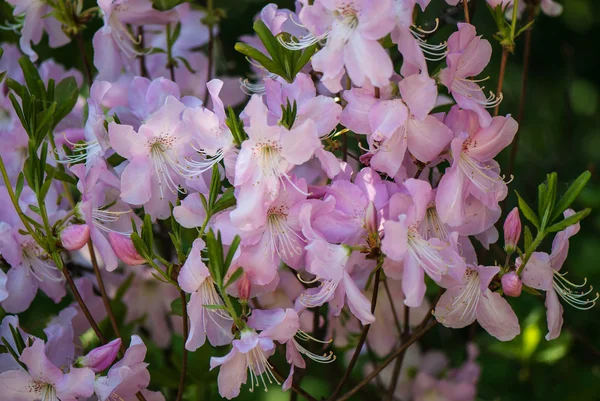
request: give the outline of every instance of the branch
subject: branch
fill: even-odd
[[[76,37],[76,41],[83,61],[84,69],[89,85],[91,86],[93,82],[93,77],[92,73],[91,66],[88,59],[86,54],[82,36],[80,32]]]
[[[509,51],[508,47],[504,46],[503,45],[501,60],[497,89],[496,92],[496,99],[500,97],[502,92],[504,78],[508,59]],[[493,116],[497,116],[499,113],[500,102],[495,106]]]
[[[388,400],[391,401],[393,400],[395,391],[397,386],[405,354],[404,350],[397,359],[395,363],[394,369],[392,375],[392,379],[390,385],[388,389]],[[404,329],[401,335],[401,346],[410,338],[409,333],[410,329],[409,328],[410,308],[405,305],[404,308]]]
[[[292,391],[306,398],[307,400],[312,401],[317,401],[317,399],[306,392],[306,391],[299,387],[294,383],[292,383],[291,388]],[[273,367],[272,371],[277,380],[282,383],[286,380],[285,379],[281,373],[273,366]]]
[[[371,325],[364,325],[362,333],[351,360],[340,382],[335,390],[329,398],[331,400],[335,400],[342,390],[344,385],[351,373],[357,361],[359,356],[367,337]],[[371,304],[371,313],[374,313],[377,301],[379,285],[381,273],[381,266],[378,264],[375,274],[374,286]]]
[[[181,401],[183,394],[185,383],[185,378],[187,370],[187,366],[188,352],[185,346],[185,342],[186,342],[189,335],[188,320],[188,315],[186,305],[187,302],[185,293],[183,290],[179,290],[180,296],[182,303],[183,330],[184,343],[183,353],[182,368],[180,376],[179,386],[176,401]]]
[[[382,371],[392,362],[398,357],[403,354],[406,349],[411,345],[418,340],[428,331],[438,323],[435,319],[434,321],[414,334],[407,342],[395,351],[378,367],[372,372],[363,379],[360,383],[351,390],[339,398],[335,401],[345,401],[349,399],[361,389],[365,386]]]

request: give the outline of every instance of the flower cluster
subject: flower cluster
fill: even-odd
[[[520,297],[522,289],[545,291],[549,341],[561,334],[563,302],[580,309],[592,308],[598,297],[561,273],[571,238],[588,212],[569,209],[590,175],[585,172],[559,201],[555,173],[540,188],[539,215],[522,198],[504,222],[504,259],[496,263],[482,252],[500,239],[498,227],[510,181],[494,158],[514,140],[519,125],[512,116],[497,114],[503,93],[485,90],[483,73],[491,58],[492,46],[469,22],[459,23],[444,43],[429,43],[439,21],[417,25],[414,18],[429,5],[427,0],[300,0],[295,11],[266,6],[255,21],[256,36],[245,36],[237,47],[253,64],[252,80],[218,76],[213,46],[220,14],[210,7],[201,11],[186,3],[160,11],[148,0],[98,1],[97,13],[104,25],[93,35],[95,77],[89,64],[85,85],[79,71],[68,71],[48,59],[35,68],[36,53],[32,49],[46,30],[52,48],[81,38],[78,29],[90,13],[67,20],[61,7],[52,2],[11,0],[21,33],[20,48],[6,43],[0,66],[10,78],[0,89],[2,198],[4,207],[0,214],[0,304],[6,313],[0,332],[7,353],[0,356],[0,386],[8,400],[78,400],[165,400],[161,393],[148,390],[150,380],[142,337],[160,349],[170,346],[173,332],[184,336],[184,358],[207,343],[228,348],[224,355],[212,357],[206,370],[218,369],[219,395],[232,400],[243,390],[275,384],[298,392],[294,373],[314,362],[331,363],[337,360],[332,350],[355,345],[357,358],[370,331],[372,352],[382,358],[398,347],[402,358],[407,346],[438,322],[449,328],[463,328],[475,322],[501,342],[520,335],[519,320],[506,297]],[[421,400],[435,393],[449,400],[475,400],[479,371],[476,346],[470,344],[466,363],[441,375],[449,363],[441,353],[420,354],[409,347],[406,365],[418,370],[417,375],[383,370],[385,384],[399,382],[399,398]],[[40,290],[56,304],[67,298],[67,287],[76,300],[46,326],[45,340],[21,331],[16,315],[29,309]],[[115,296],[127,307],[121,323],[116,321],[110,305]],[[88,321],[102,345],[81,344]],[[108,342],[97,324],[107,316],[116,339]],[[127,324],[143,336],[133,334],[127,349],[118,324]],[[274,365],[271,356],[285,355],[287,379]],[[535,238],[526,226],[521,247],[521,213],[537,231]],[[538,250],[543,239],[555,234],[550,254]],[[503,12],[518,4],[488,1]],[[542,10],[555,14],[555,4],[542,0]],[[367,365],[366,374],[379,373],[383,368]],[[208,56],[197,50],[208,44]],[[357,359],[349,358],[348,373]],[[179,396],[185,381],[185,362]]]

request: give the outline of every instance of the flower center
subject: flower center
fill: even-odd
[[[39,282],[48,281],[59,282],[63,280],[63,277],[57,267],[47,261],[49,257],[39,246],[36,242],[30,241],[23,245],[22,255],[23,261],[23,265],[28,268],[28,273],[31,273]]]
[[[269,236],[270,252],[273,257],[276,253],[280,258],[287,257],[291,257],[294,255],[300,255],[302,252],[302,247],[297,243],[300,241],[305,241],[287,224],[287,219],[289,211],[286,206],[275,206],[270,208],[267,214],[267,224],[268,228],[267,233]]]

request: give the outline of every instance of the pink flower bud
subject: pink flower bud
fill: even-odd
[[[238,279],[237,284],[238,295],[239,299],[243,302],[247,302],[249,300],[251,292],[252,287],[251,282],[247,274],[243,273],[241,277]]]
[[[377,211],[373,203],[374,202],[370,202],[366,210],[365,216],[365,220],[366,228],[369,233],[377,233],[378,229],[378,216]]]
[[[62,246],[66,249],[70,251],[75,251],[80,249],[85,246],[88,241],[90,237],[90,231],[89,226],[85,225],[78,224],[74,224],[66,227],[60,233],[60,239]]]
[[[109,241],[111,245],[113,250],[119,259],[125,263],[129,265],[134,266],[140,265],[146,263],[146,261],[137,251],[134,245],[132,240],[128,237],[124,235],[113,232],[109,232]]]
[[[517,272],[512,271],[504,275],[501,280],[502,286],[503,291],[505,295],[513,297],[519,297],[521,293],[522,289],[522,282],[520,278],[516,273]]]
[[[506,219],[504,223],[504,234],[505,248],[506,252],[510,254],[514,252],[520,237],[521,233],[521,223],[518,208],[515,207],[509,214]]]
[[[109,343],[94,349],[85,356],[78,360],[78,365],[89,368],[97,373],[101,372],[108,368],[114,361],[119,351],[121,344],[121,339],[117,338]]]

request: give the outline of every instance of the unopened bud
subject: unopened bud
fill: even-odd
[[[518,208],[515,207],[509,214],[506,219],[504,223],[504,234],[505,250],[508,254],[512,254],[515,250],[521,234],[521,223]]]
[[[516,272],[512,271],[502,276],[501,282],[503,291],[505,295],[513,297],[519,297],[521,293],[522,289],[522,282],[520,278]]]
[[[137,251],[134,245],[132,240],[128,237],[124,235],[113,232],[109,232],[109,235],[108,235],[111,246],[117,257],[125,263],[131,266],[135,266],[140,265],[146,263],[146,261]]]
[[[251,292],[252,286],[251,282],[247,274],[243,273],[241,277],[238,279],[237,284],[238,296],[241,302],[246,302],[249,300]]]
[[[66,227],[60,233],[60,239],[62,247],[70,251],[75,251],[83,248],[88,241],[90,237],[90,230],[88,225],[77,224],[73,224]]]
[[[366,228],[369,233],[376,233],[378,230],[378,214],[373,202],[370,202],[366,210],[365,217],[365,222]]]
[[[121,339],[117,338],[109,343],[96,348],[83,357],[80,357],[77,361],[77,365],[80,366],[89,368],[97,373],[101,372],[108,368],[114,361],[119,351],[121,344]]]

